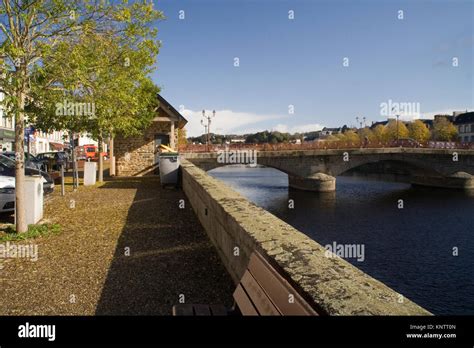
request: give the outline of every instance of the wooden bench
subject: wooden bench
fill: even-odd
[[[234,308],[228,311],[222,306],[182,304],[173,306],[173,315],[217,315],[238,314],[255,316],[262,315],[319,315],[306,300],[305,301],[284,277],[258,253],[254,252],[251,256],[248,266],[237,287],[233,295],[235,303]]]

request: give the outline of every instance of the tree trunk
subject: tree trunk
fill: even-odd
[[[79,181],[78,180],[78,174],[77,176],[78,171],[78,167],[76,155],[76,148],[74,138],[75,140],[75,133],[71,131],[68,133],[70,134],[71,152],[71,159],[73,167],[72,169],[73,185],[73,191],[77,191]]]
[[[102,135],[99,139],[99,169],[98,182],[103,182],[103,158],[102,154],[103,150],[103,140]]]
[[[115,176],[116,174],[115,169],[115,165],[114,146],[114,140],[113,136],[110,136],[109,145],[109,151],[110,163],[110,167],[109,172],[110,176]]]
[[[17,109],[15,115],[15,209],[16,231],[18,233],[26,232],[28,229],[26,218],[25,203],[25,179],[24,156],[24,114],[25,94],[21,89],[17,94]]]

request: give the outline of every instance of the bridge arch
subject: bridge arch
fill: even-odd
[[[460,161],[454,161],[453,150],[387,148],[383,149],[320,150],[290,151],[267,151],[259,152],[257,158],[257,164],[276,169],[288,175],[290,187],[306,190],[317,191],[334,191],[336,187],[336,176],[353,171],[362,170],[406,176],[406,181],[421,185],[474,190],[474,151],[456,150],[460,155]],[[209,170],[228,165],[233,163],[220,163],[215,152],[205,154],[186,154],[185,157],[202,169]]]

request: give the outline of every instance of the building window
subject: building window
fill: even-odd
[[[474,133],[474,124],[472,124],[470,125],[471,131],[471,133]]]

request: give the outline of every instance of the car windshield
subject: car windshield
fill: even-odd
[[[33,155],[29,153],[25,153],[25,156],[28,160],[33,161],[38,161],[38,159]]]
[[[10,168],[15,168],[15,161],[6,156],[2,155],[0,155],[0,165]]]
[[[85,151],[90,152],[95,152],[95,148],[91,147],[89,147],[85,149],[87,150]]]
[[[9,158],[14,159],[15,157],[14,153],[3,153],[3,155]]]

